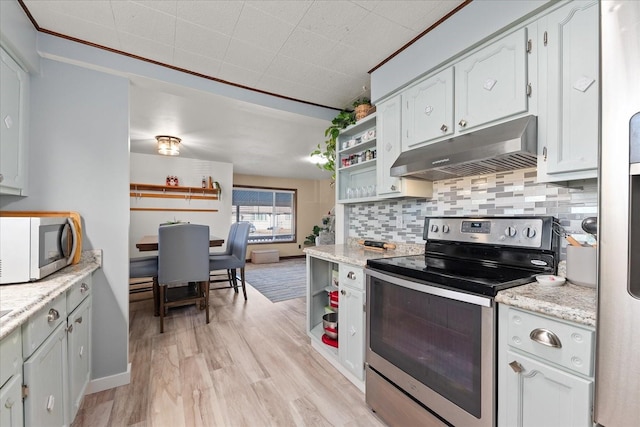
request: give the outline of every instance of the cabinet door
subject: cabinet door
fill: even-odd
[[[66,323],[62,323],[27,360],[23,366],[25,384],[28,388],[28,394],[24,401],[24,412],[25,426],[65,426],[65,398],[67,394],[67,354]]]
[[[402,151],[406,151],[424,142],[445,136],[453,134],[454,130],[453,75],[453,66],[427,79],[402,93]]]
[[[541,75],[546,75],[547,110],[542,125],[542,161],[546,163],[546,172],[552,174],[592,170],[591,176],[595,178],[598,158],[599,114],[599,53],[598,6],[597,2],[575,1],[553,12],[543,19],[543,26],[547,30],[541,32],[543,39],[542,55],[546,64],[546,70],[542,70]]]
[[[0,425],[4,427],[23,427],[23,422],[22,388],[22,375],[17,374],[0,389]]]
[[[339,354],[341,363],[360,380],[364,380],[364,347],[365,339],[364,330],[365,326],[364,321],[364,292],[353,288],[340,285],[338,320],[339,348]]]
[[[493,43],[455,65],[455,116],[457,131],[465,131],[487,123],[528,111],[527,83],[526,28],[523,28]]]
[[[507,357],[508,363],[517,362],[522,369],[521,373],[516,373],[508,364],[500,367],[506,379],[504,388],[499,391],[499,405],[506,405],[506,418],[500,420],[500,425],[512,427],[541,426],[552,427],[579,426],[592,427],[591,414],[593,390],[593,380],[587,380],[521,355],[512,351],[507,351]]]
[[[11,194],[21,194],[25,184],[26,176],[26,108],[28,84],[28,74],[2,49],[0,53],[1,63],[0,82],[0,90],[1,94],[0,103],[0,193]]]
[[[69,383],[69,424],[72,422],[80,406],[86,387],[90,381],[91,361],[91,297],[88,297],[84,302],[77,307],[68,318],[67,334]]]
[[[398,95],[378,105],[377,106],[377,191],[378,195],[392,195],[400,193],[402,191],[400,178],[392,177],[390,174],[391,167],[401,152],[401,96]]]

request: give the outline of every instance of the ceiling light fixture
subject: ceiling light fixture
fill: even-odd
[[[159,135],[155,137],[157,141],[159,154],[164,155],[174,156],[179,155],[179,146],[182,139],[172,136],[163,135]]]

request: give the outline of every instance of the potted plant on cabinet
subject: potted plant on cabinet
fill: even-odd
[[[355,115],[355,121],[359,120],[367,116],[372,110],[372,106],[369,98],[364,97],[356,100],[353,104]]]

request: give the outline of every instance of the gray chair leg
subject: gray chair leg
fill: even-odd
[[[160,333],[163,333],[164,329],[164,323],[165,309],[164,305],[165,299],[165,290],[166,286],[159,286],[159,304],[160,326]]]
[[[243,266],[241,269],[241,282],[244,297],[245,301],[247,300],[247,296],[245,284],[245,269]]]

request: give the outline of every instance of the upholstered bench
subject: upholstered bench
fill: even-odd
[[[265,249],[261,250],[251,250],[251,261],[253,264],[272,263],[279,263],[279,251],[275,249]]]

